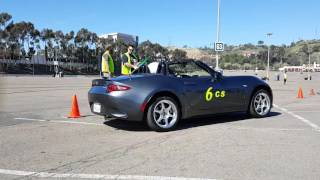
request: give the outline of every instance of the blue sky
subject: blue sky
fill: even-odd
[[[217,0],[107,0],[0,0],[0,12],[7,12],[12,15],[15,22],[23,20],[33,22],[38,29],[49,28],[66,32],[72,30],[76,31],[83,27],[95,32],[99,35],[111,32],[121,32],[140,36],[140,41],[149,40],[153,42],[157,42],[165,46],[170,45],[181,46],[186,45],[194,47],[210,46],[216,39],[216,28]],[[221,41],[230,44],[238,44],[251,43],[256,44],[259,39],[273,44],[287,44],[300,39],[309,39],[320,38],[320,0],[221,0]],[[274,34],[268,41],[265,34],[270,31]]]

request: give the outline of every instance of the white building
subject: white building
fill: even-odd
[[[309,66],[304,64],[301,66],[285,66],[281,68],[279,68],[280,71],[295,72],[309,72],[307,71],[314,72],[320,72],[320,64],[316,64],[316,62],[314,62],[312,66],[311,63],[309,68]]]
[[[118,41],[116,40],[121,40],[125,42],[123,43],[130,44],[136,46],[138,45],[139,37],[134,35],[132,35],[121,33],[107,33],[109,34],[104,34],[99,36],[100,38],[104,38],[112,40],[114,42]]]

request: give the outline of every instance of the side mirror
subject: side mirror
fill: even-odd
[[[211,81],[216,82],[221,81],[223,77],[221,73],[217,72],[213,74],[213,80]]]

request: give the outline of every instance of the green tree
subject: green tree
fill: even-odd
[[[163,47],[159,44],[155,43],[154,45],[152,42],[148,41],[145,41],[140,44],[139,44],[138,48],[138,52],[140,55],[141,56],[146,56],[150,58],[150,60],[155,61],[162,59],[168,59],[169,52],[168,49],[167,49]]]
[[[4,12],[5,13],[0,13],[0,49],[3,53],[2,54],[2,58],[5,58],[6,60],[8,45],[9,47],[8,40],[9,36],[9,32],[6,30],[7,24],[11,19],[13,17],[9,14]],[[1,63],[0,67],[0,71],[3,71],[3,64]]]
[[[285,47],[283,46],[281,47],[279,47],[278,50],[278,57],[280,60],[280,66],[282,66],[284,57],[285,57]]]
[[[303,52],[305,56],[304,55],[304,59],[303,57],[302,60],[301,64],[306,63],[308,62],[308,58],[309,54],[311,55],[312,54],[312,50],[313,50],[311,47],[310,48],[308,44],[305,44],[308,43],[308,42],[304,43],[303,45],[301,49],[300,48],[301,52]]]
[[[307,55],[309,51],[308,49],[308,45],[307,44],[303,44],[302,48],[299,50]]]
[[[5,30],[8,34],[8,38],[7,40],[8,46],[10,50],[10,59],[14,59],[18,58],[20,59],[22,43],[24,40],[25,35],[24,32],[24,26],[23,28],[24,23],[10,23],[6,28]]]
[[[31,34],[34,30],[34,26],[32,23],[28,22],[22,21],[23,22],[13,23],[8,26],[7,27],[7,31],[9,32],[9,36],[12,38],[11,40],[15,41],[16,45],[15,45],[21,52],[21,54],[25,54],[26,50],[30,48],[30,44]],[[27,42],[27,44],[24,43]],[[19,55],[20,57],[20,54]]]
[[[21,27],[22,25],[23,30],[23,34],[22,48],[27,51],[27,53],[31,59],[31,56],[29,55],[32,55],[34,51],[31,44],[33,40],[37,34],[38,33],[34,27],[33,23],[29,22],[22,22]],[[27,47],[25,47],[25,40],[27,43]]]
[[[30,32],[30,36],[31,42],[30,40],[30,45],[28,53],[29,57],[30,56],[34,55],[36,51],[36,49],[39,50],[40,48],[40,32],[36,29],[32,29],[34,30]]]
[[[12,19],[12,16],[9,14],[5,12],[1,13],[0,14],[0,29],[3,30],[5,29],[3,28],[7,25],[5,24]]]
[[[93,46],[94,48],[97,41],[97,38],[98,40],[96,33],[91,32],[87,29],[85,28],[81,28],[77,33],[75,37],[75,42],[76,46],[80,49],[81,53],[81,55],[82,63],[86,64],[87,71],[88,73],[89,60],[92,59],[92,54],[94,53],[92,50]]]
[[[315,45],[317,46],[313,46],[312,51],[315,52],[320,52],[320,45]]]
[[[64,33],[60,30],[54,32],[54,39],[55,47],[54,47],[55,49],[54,53],[57,58],[57,59],[61,59],[62,61],[63,57],[63,49],[62,51],[63,47],[62,46],[66,47],[65,46],[65,44],[66,42]]]
[[[74,58],[75,60],[75,54],[74,56],[75,51],[74,38],[75,34],[74,31],[71,31],[67,33],[66,34],[64,37],[64,41],[62,45],[62,48],[63,52],[66,56],[66,61],[68,62],[69,60],[69,69],[72,70],[73,64]]]
[[[252,69],[252,64],[248,63],[244,63],[243,66],[244,71],[245,70],[249,70]]]
[[[86,57],[87,53],[85,52],[87,52],[89,47],[88,46],[90,39],[90,34],[89,30],[85,29],[86,28],[81,28],[77,33],[75,37],[75,41],[76,47],[78,47],[79,48],[81,52],[81,56],[80,57],[78,56],[81,60],[82,58],[82,63],[85,64],[86,62]]]
[[[181,60],[187,59],[187,52],[179,49],[174,49],[176,50],[171,50],[169,54],[171,55],[171,59],[176,61]]]
[[[52,40],[54,39],[55,35],[53,30],[52,29],[48,29],[47,28],[43,29],[40,33],[40,37],[41,39],[44,43],[45,54],[45,58],[48,59],[49,57],[52,58],[52,57],[50,54],[50,57],[48,52],[51,52],[52,49]],[[51,54],[53,53],[49,53]]]
[[[265,48],[264,50],[260,50],[258,53],[257,58],[258,56],[258,59],[265,61],[267,60],[268,52]]]

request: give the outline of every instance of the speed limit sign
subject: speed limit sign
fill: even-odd
[[[215,51],[224,51],[224,44],[221,42],[215,42]]]

